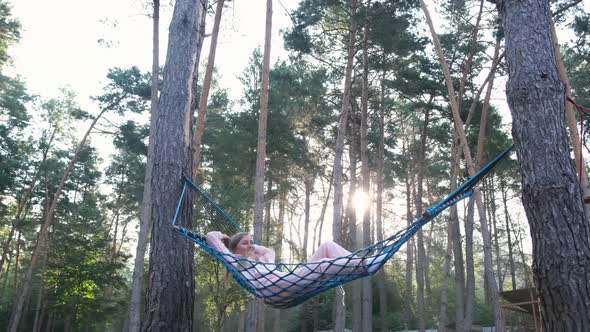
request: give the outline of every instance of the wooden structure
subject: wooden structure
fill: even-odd
[[[500,292],[500,296],[502,300],[501,308],[504,312],[507,310],[514,311],[530,317],[533,321],[534,331],[543,331],[540,312],[540,304],[536,288],[527,288],[523,289],[520,289]]]

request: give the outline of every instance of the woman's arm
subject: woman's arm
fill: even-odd
[[[275,254],[274,250],[271,249],[260,245],[254,245],[254,253],[262,259],[260,260],[269,263],[274,263],[275,261]]]
[[[233,255],[225,245],[223,242],[224,239],[228,239],[230,238],[226,235],[218,231],[214,231],[206,234],[206,241],[208,245],[217,250],[227,254],[231,254]]]

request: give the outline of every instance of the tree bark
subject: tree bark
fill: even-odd
[[[590,331],[590,249],[590,223],[585,219],[582,190],[570,160],[564,118],[565,102],[565,91],[556,68],[554,47],[552,43],[550,10],[548,1],[537,0],[515,1],[499,1],[498,7],[503,23],[506,39],[506,55],[509,73],[509,79],[506,86],[507,98],[513,120],[513,134],[520,172],[522,176],[523,202],[531,231],[533,247],[533,272],[541,303],[544,331]]]
[[[153,167],[151,180],[151,215],[152,233],[150,249],[150,266],[143,331],[192,331],[193,325],[194,286],[193,261],[193,246],[175,235],[170,220],[176,209],[177,199],[182,187],[183,175],[190,174],[191,168],[191,142],[190,137],[191,115],[191,87],[197,55],[197,42],[202,12],[199,0],[180,0],[175,3],[172,19],[169,29],[169,40],[161,94],[158,107],[158,119],[155,130]],[[181,209],[178,223],[183,226],[189,226],[192,214],[190,201]]]
[[[158,102],[159,80],[159,24],[160,0],[153,0],[152,51],[151,90],[150,115],[150,122],[148,144],[148,149],[146,160],[142,204],[140,214],[138,239],[136,250],[132,280],[131,294],[129,308],[129,325],[128,327],[130,332],[138,332],[141,327],[141,294],[143,287],[144,262],[149,233],[151,228],[151,181],[153,166],[153,161],[155,134],[156,125],[158,121]]]

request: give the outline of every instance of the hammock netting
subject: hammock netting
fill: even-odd
[[[186,177],[173,222],[173,226],[176,232],[197,244],[225,267],[242,287],[269,306],[281,309],[293,307],[302,303],[320,293],[348,282],[375,274],[400,248],[403,244],[426,224],[446,209],[459,201],[472,195],[475,186],[486,174],[510,152],[512,145],[444,199],[425,210],[422,216],[407,227],[387,238],[345,256],[316,262],[284,263],[269,263],[251,260],[222,252],[208,245],[203,235],[210,231],[220,231],[230,236],[241,231],[239,225],[200,188]],[[193,208],[193,230],[176,224],[180,209],[190,202]],[[189,190],[196,194],[187,195]]]

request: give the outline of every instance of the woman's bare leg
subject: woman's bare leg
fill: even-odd
[[[336,243],[331,241],[329,241],[321,244],[312,256],[310,257],[309,262],[315,262],[320,261],[326,259],[332,259],[347,256],[352,253],[342,247]]]

